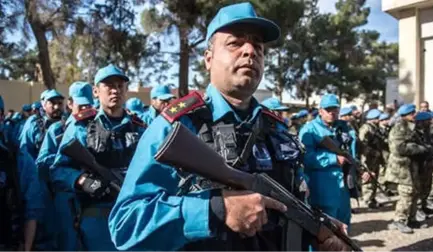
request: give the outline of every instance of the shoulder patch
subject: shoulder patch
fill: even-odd
[[[263,114],[271,118],[272,118],[272,119],[284,124],[285,125],[286,125],[285,122],[284,118],[281,117],[277,115],[271,111],[267,109],[263,108],[262,111]]]
[[[161,114],[165,119],[172,123],[177,120],[182,116],[188,113],[189,112],[194,110],[203,106],[205,106],[205,103],[199,92],[193,91],[195,92],[192,92],[188,95],[178,99],[172,102]]]
[[[143,121],[143,120],[138,117],[138,116],[134,114],[132,115],[131,116],[131,122],[134,124],[144,128],[147,128],[147,124],[144,122]]]
[[[88,119],[94,118],[96,116],[97,112],[95,109],[91,108],[87,109],[85,109],[74,115],[74,118],[78,121],[82,121]]]

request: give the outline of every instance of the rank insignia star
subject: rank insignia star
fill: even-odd
[[[186,104],[184,102],[180,102],[178,105],[179,108],[185,108]]]
[[[177,112],[177,108],[176,107],[172,107],[170,110],[171,113],[176,113]]]

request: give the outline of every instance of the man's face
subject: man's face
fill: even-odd
[[[342,115],[341,120],[347,121],[345,122],[349,122],[353,121],[353,116],[351,115],[345,115],[347,116],[343,116]]]
[[[331,124],[335,122],[338,118],[339,112],[339,108],[337,107],[331,107],[324,109],[322,107],[319,111],[319,113],[323,121],[327,123],[327,124]]]
[[[425,102],[424,102],[420,104],[420,111],[421,111],[425,112],[429,110],[429,104]]]
[[[100,104],[102,108],[115,109],[122,109],[123,104],[125,103],[127,90],[127,82],[124,80],[116,76],[112,76],[101,81],[98,85],[94,87],[94,95],[99,98]]]
[[[389,120],[383,120],[379,122],[379,124],[385,126],[389,126]]]
[[[170,103],[171,99],[167,100],[153,99],[152,98],[151,105],[159,112],[163,111]]]
[[[58,97],[45,101],[44,104],[44,109],[48,117],[54,119],[60,119],[63,113],[63,98]]]
[[[223,29],[215,33],[211,39],[212,45],[205,53],[205,59],[206,67],[210,74],[211,83],[224,93],[232,95],[233,97],[242,99],[246,97],[250,97],[256,90],[263,76],[264,64],[264,45],[262,41],[262,36],[254,25],[238,24]]]
[[[31,112],[26,111],[22,111],[22,114],[24,118],[25,118],[29,117],[30,113]]]
[[[413,112],[413,113],[406,115],[403,117],[402,117],[403,119],[408,121],[413,122],[415,121],[415,118],[416,112]]]

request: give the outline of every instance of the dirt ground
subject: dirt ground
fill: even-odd
[[[380,209],[370,210],[361,204],[359,209],[355,201],[352,202],[352,206],[357,209],[359,213],[352,215],[352,222],[350,235],[362,248],[365,251],[433,251],[433,219],[426,220],[428,227],[424,229],[415,229],[413,234],[403,234],[396,230],[388,230],[388,226],[392,221],[394,208],[396,199],[394,196],[389,203],[388,203]]]

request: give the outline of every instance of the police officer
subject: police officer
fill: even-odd
[[[132,114],[134,114],[141,118],[143,118],[145,112],[144,110],[144,106],[141,100],[135,97],[134,97],[127,100],[125,106],[128,111]]]
[[[38,154],[47,129],[53,123],[61,119],[63,112],[63,103],[64,97],[53,88],[52,90],[47,90],[41,98],[44,111],[43,115],[37,114],[31,116],[26,122],[23,128],[20,138],[20,145],[18,159],[18,168],[20,179],[20,183],[25,201],[27,211],[31,213],[35,212],[38,214],[33,214],[28,220],[29,224],[24,227],[32,231],[25,231],[25,233],[30,235],[26,239],[26,245],[42,250],[52,250],[56,249],[56,225],[55,220],[51,217],[55,216],[55,211],[54,206],[49,189],[46,184],[39,180],[43,178],[43,174],[38,174],[35,163]],[[27,187],[33,182],[38,189],[35,193],[34,189]],[[34,239],[34,243],[30,241]],[[33,181],[38,180],[39,182]]]
[[[353,153],[351,142],[355,140],[349,134],[350,129],[345,121],[338,120],[340,103],[337,97],[332,94],[327,94],[322,97],[320,103],[319,116],[315,119],[304,126],[300,132],[300,138],[306,149],[306,153],[304,156],[305,172],[309,178],[310,197],[310,201],[312,205],[321,209],[326,213],[336,218],[349,226],[351,217],[350,193],[346,185],[343,170],[343,166],[351,162],[345,157],[333,153],[319,145],[323,137],[328,136],[334,139],[341,149],[347,150],[349,153]],[[364,172],[363,176],[364,180],[369,180],[368,174]]]
[[[85,250],[116,250],[110,239],[108,228],[108,217],[115,200],[111,195],[107,195],[108,185],[102,182],[98,174],[82,170],[74,161],[61,153],[62,147],[76,139],[93,154],[97,162],[114,174],[124,176],[140,137],[145,128],[143,124],[130,116],[123,107],[126,100],[127,86],[129,79],[121,70],[112,64],[98,70],[94,80],[94,95],[100,99],[100,108],[97,113],[84,115],[76,117],[76,122],[68,126],[64,134],[54,163],[50,171],[51,178],[56,187],[56,191],[62,191],[73,192],[78,200],[77,217],[77,223],[81,244]]]
[[[41,147],[36,163],[37,168],[40,175],[44,174],[44,181],[52,187],[52,182],[49,176],[49,168],[53,163],[58,150],[59,145],[65,130],[70,124],[75,122],[75,116],[79,115],[83,116],[87,113],[93,113],[94,110],[90,111],[93,101],[92,86],[86,82],[74,82],[69,88],[68,106],[72,114],[66,119],[64,118],[61,120],[52,124],[48,129]],[[62,251],[71,251],[78,250],[77,245],[77,234],[74,229],[74,224],[73,220],[75,216],[72,215],[71,207],[75,207],[74,197],[73,193],[66,192],[57,192],[53,195],[56,212],[58,249]]]
[[[227,6],[221,9],[208,27],[207,34],[208,48],[205,53],[205,63],[211,78],[204,101],[198,93],[194,93],[175,101],[158,117],[152,123],[141,139],[124,182],[129,187],[123,187],[115,206],[111,212],[109,225],[112,239],[118,249],[125,250],[277,250],[285,249],[281,246],[281,229],[276,228],[272,215],[267,215],[266,208],[285,212],[286,206],[273,199],[248,191],[238,191],[218,188],[205,179],[194,178],[191,182],[203,188],[196,192],[184,191],[177,195],[179,191],[178,183],[184,175],[174,167],[161,164],[154,159],[155,154],[172,128],[171,122],[179,121],[214,148],[229,151],[234,155],[224,157],[228,163],[247,172],[262,171],[267,172],[282,184],[291,184],[291,178],[301,182],[302,176],[294,162],[300,153],[292,139],[282,137],[287,130],[281,119],[263,108],[252,96],[259,84],[263,74],[264,64],[264,44],[276,40],[279,36],[278,26],[263,18],[257,18],[251,3],[242,3]],[[258,138],[249,146],[242,144],[254,132],[258,132]],[[274,176],[279,172],[300,175],[297,179],[292,176]],[[208,137],[221,135],[222,142]],[[271,125],[259,127],[260,121]],[[294,155],[289,157],[291,150]],[[250,154],[248,158],[243,153]],[[265,225],[269,221],[269,226]]]
[[[380,148],[381,144],[381,140],[378,136],[379,126],[379,118],[382,112],[377,109],[370,109],[366,115],[366,123],[362,125],[359,131],[359,138],[362,146],[361,149],[361,160],[362,164],[369,168],[369,170],[376,174],[379,174],[379,164],[383,163],[382,158],[382,154]],[[377,184],[372,183],[364,184],[362,189],[364,201],[368,208],[376,208],[380,206],[376,200]]]
[[[419,170],[420,186],[420,208],[416,215],[422,217],[419,219],[424,219],[432,214],[433,214],[432,210],[428,208],[427,200],[432,187],[433,159],[432,155],[421,155],[418,159],[419,164],[420,168]],[[424,146],[431,147],[432,143],[432,139],[430,133],[431,122],[432,118],[432,114],[426,111],[422,111],[417,113],[415,117],[416,125],[416,131],[417,137],[419,137],[424,145]]]
[[[389,228],[398,230],[403,233],[413,233],[412,228],[419,228],[421,225],[415,219],[417,207],[417,200],[419,196],[420,183],[419,170],[420,169],[418,159],[419,155],[431,155],[431,148],[423,145],[419,138],[416,137],[415,130],[415,121],[416,107],[412,104],[404,104],[398,110],[398,114],[402,117],[392,128],[389,135],[389,141],[390,155],[386,171],[386,180],[398,184],[397,191],[398,189],[399,198],[396,205],[394,221]]]
[[[160,86],[153,87],[150,94],[151,100],[151,105],[142,118],[144,122],[148,125],[152,124],[151,123],[156,117],[160,113],[169,105],[171,100],[176,97],[171,93],[169,86],[165,85],[158,85]]]
[[[281,103],[279,99],[273,97],[263,100],[261,104],[274,113],[280,117],[284,118],[284,124],[289,125],[290,121],[288,118],[285,118],[283,117],[283,113],[288,111],[289,109],[290,108],[286,106]]]

